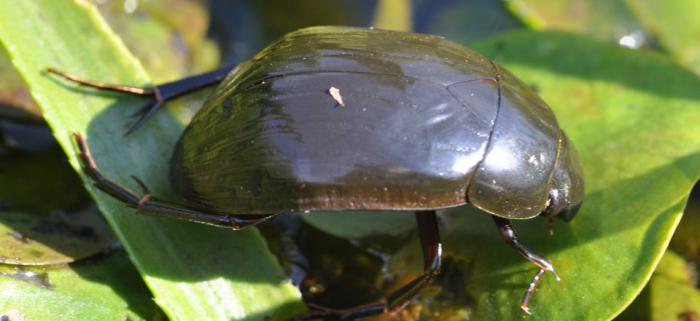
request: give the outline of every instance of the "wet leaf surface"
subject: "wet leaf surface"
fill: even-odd
[[[90,199],[79,177],[70,165],[65,155],[58,145],[47,125],[17,122],[0,117],[0,131],[2,139],[0,150],[0,263],[22,265],[51,265],[68,263],[97,254],[116,244],[115,236]]]
[[[41,214],[18,211],[0,210],[0,263],[18,265],[51,265],[68,263],[97,254],[116,244],[116,239],[108,225],[100,215],[96,208],[68,213],[58,210],[51,213]]]
[[[0,266],[0,292],[3,298],[0,302],[0,315],[6,320],[54,320],[58,317],[65,320],[103,321],[146,320],[164,320],[162,313],[152,300],[150,294],[126,255],[123,251],[115,251],[107,255],[67,266],[44,268],[20,268],[8,266]]]

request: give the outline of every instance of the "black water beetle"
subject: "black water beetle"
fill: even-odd
[[[221,82],[188,126],[177,145],[171,161],[170,178],[176,190],[189,203],[180,205],[159,201],[148,194],[141,196],[102,176],[94,164],[86,143],[76,134],[85,171],[100,189],[143,213],[238,229],[266,220],[279,213],[305,211],[364,211],[368,210],[415,211],[426,265],[424,274],[388,297],[385,302],[340,310],[315,310],[296,317],[296,321],[317,318],[350,319],[400,309],[439,273],[442,252],[435,210],[469,204],[493,215],[502,238],[539,269],[520,304],[525,312],[530,297],[545,270],[555,273],[549,260],[519,243],[508,219],[528,219],[539,215],[572,219],[583,198],[583,180],[576,153],[548,106],[524,84],[499,65],[464,47],[437,36],[349,27],[313,27],[295,31],[274,42],[251,59],[236,66],[150,88],[127,87],[87,81],[53,69],[48,71],[88,86],[153,97],[130,132],[141,124],[166,101],[206,86]]]

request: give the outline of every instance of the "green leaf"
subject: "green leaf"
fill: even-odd
[[[646,33],[646,28],[625,1],[568,0],[561,1],[531,0],[505,0],[507,7],[526,24],[535,29],[552,29],[581,32],[595,36],[599,39],[616,40],[625,35],[634,32]]]
[[[593,35],[601,39],[620,41],[626,36],[638,44],[656,46],[667,52],[677,61],[692,69],[700,74],[700,20],[696,19],[700,11],[700,2],[692,0],[670,0],[666,1],[648,0],[605,1],[585,0],[548,1],[544,0],[507,0],[508,4],[513,13],[535,29],[552,29],[582,32]]]
[[[615,321],[638,321],[649,320],[656,321],[677,320],[681,321],[692,320],[692,316],[698,317],[700,313],[700,291],[693,286],[692,267],[680,256],[672,251],[667,251],[660,262],[650,281],[639,296],[635,300],[630,307],[619,316]]]
[[[410,31],[412,23],[411,2],[404,0],[379,0],[377,3],[377,7],[375,11],[375,15],[371,25],[381,29],[403,31]]]
[[[115,237],[107,224],[93,205],[84,210],[65,212],[59,210],[53,213],[39,213],[5,210],[0,211],[0,263],[18,265],[52,265],[69,263],[101,253],[113,245],[116,241]]]
[[[10,60],[4,48],[0,48],[0,116],[7,119],[11,119],[24,122],[33,123],[41,123],[41,114],[38,108],[31,98],[21,79],[10,62]]]
[[[208,15],[205,9],[205,3],[185,0],[153,0],[146,2],[134,2],[135,6],[128,11],[125,7],[126,3],[119,1],[109,1],[96,3],[97,8],[113,30],[117,33],[134,55],[139,58],[152,80],[157,83],[175,80],[192,73],[200,73],[217,67],[218,61],[218,48],[214,42],[206,38],[207,28],[209,24]]]
[[[124,252],[115,251],[103,258],[89,260],[68,266],[47,268],[43,270],[16,270],[4,266],[0,267],[0,291],[3,295],[3,300],[0,300],[0,315],[7,316],[11,320],[55,320],[59,317],[64,320],[98,321],[151,320],[160,320],[161,313],[151,300],[150,295]]]
[[[142,99],[85,89],[42,73],[43,68],[51,67],[66,70],[86,78],[107,82],[140,85],[148,84],[148,79],[140,65],[111,31],[94,8],[83,1],[76,2],[43,0],[19,1],[1,0],[0,38],[35,99],[42,109],[59,142],[67,152],[74,167],[79,168],[70,133],[79,132],[86,136],[98,164],[108,177],[130,186],[136,186],[129,176],[134,175],[143,180],[157,196],[172,198],[167,180],[168,162],[172,148],[183,127],[168,110],[161,111],[143,128],[128,137],[124,136],[125,128],[134,121],[128,116],[146,102]],[[95,189],[90,188],[101,209],[129,253],[131,258],[153,293],[156,301],[172,320],[260,320],[288,315],[303,308],[297,291],[286,278],[257,231],[252,229],[236,233],[231,231],[186,223],[138,216],[118,202]]]
[[[677,60],[700,74],[700,43],[697,42],[700,38],[700,22],[697,18],[700,13],[700,2],[691,0],[668,0],[662,1],[640,0],[626,0],[626,2],[650,31],[657,36],[661,46],[665,49]]]

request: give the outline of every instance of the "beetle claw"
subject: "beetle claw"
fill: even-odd
[[[552,273],[554,276],[557,282],[559,282],[561,280],[559,276],[555,271],[553,267],[554,266],[550,266],[550,269],[547,270]]]
[[[553,274],[557,282],[561,281],[559,276],[556,272],[553,265],[546,257],[542,257],[542,260],[539,262],[534,262],[540,269],[549,272]]]
[[[130,117],[135,118],[147,112],[151,107],[154,102],[150,100],[139,109],[131,114]]]
[[[125,134],[127,136],[143,125],[143,123],[153,115],[157,111],[162,107],[163,101],[158,94],[155,100],[147,104],[138,111],[133,115],[134,117],[140,114],[140,118],[129,128]]]
[[[150,190],[148,188],[143,181],[142,181],[137,177],[133,175],[131,175],[131,177],[139,186],[142,190],[144,195],[145,194],[151,194]]]

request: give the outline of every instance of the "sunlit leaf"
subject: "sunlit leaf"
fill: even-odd
[[[7,266],[0,266],[0,292],[2,296],[0,303],[0,314],[3,320],[53,320],[57,319],[89,321],[160,320],[162,313],[152,301],[150,295],[133,266],[124,252],[116,251],[102,257],[66,266],[46,268],[20,269]]]
[[[173,144],[184,127],[167,111],[162,111],[143,128],[128,137],[124,136],[126,126],[134,121],[129,116],[146,101],[141,99],[97,92],[43,74],[42,70],[48,67],[63,69],[87,78],[108,82],[142,85],[149,83],[144,71],[110,30],[93,7],[82,1],[73,2],[41,0],[20,2],[3,0],[0,4],[4,16],[0,23],[0,38],[35,99],[41,107],[59,142],[68,153],[73,165],[78,168],[70,133],[79,132],[86,136],[99,165],[107,175],[129,186],[135,186],[129,175],[137,175],[157,194],[167,198],[171,195],[167,182],[168,160]],[[90,190],[153,293],[156,301],[172,320],[262,320],[287,315],[302,308],[297,291],[287,280],[255,229],[236,233],[231,231],[160,219],[142,217],[95,189]]]
[[[678,61],[700,74],[700,22],[697,18],[700,13],[700,3],[692,0],[674,0],[670,1],[642,0],[608,1],[602,0],[568,0],[560,1],[526,0],[507,0],[506,2],[514,14],[518,16],[530,26],[536,29],[548,29],[574,31],[593,35],[600,39],[613,40],[625,46],[636,47],[654,46],[668,53]]]

